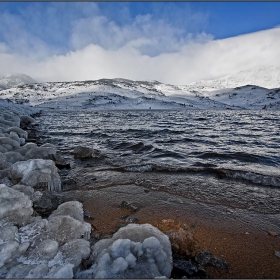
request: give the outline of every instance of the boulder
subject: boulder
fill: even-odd
[[[57,254],[59,245],[57,241],[49,239],[45,239],[47,240],[43,240],[38,246],[38,253],[41,259],[45,260],[49,260],[53,259],[56,255]]]
[[[17,250],[19,246],[19,243],[16,241],[9,241],[9,242],[2,244],[0,244],[0,268],[2,268],[10,259]]]
[[[5,243],[9,241],[13,241],[17,238],[18,234],[18,228],[16,226],[6,225],[7,226],[0,227],[0,244],[3,243]]]
[[[72,152],[73,153],[75,158],[88,158],[92,157],[92,153],[93,153],[92,149],[88,148],[89,147],[77,146],[77,148],[76,146]]]
[[[2,146],[6,144],[7,144],[13,147],[13,149],[16,149],[20,147],[20,143],[8,137],[0,137],[0,145],[2,145]]]
[[[33,213],[32,202],[29,197],[22,193],[6,186],[2,184],[1,186],[0,184],[0,221],[15,224],[22,224],[31,217],[32,213]]]
[[[34,189],[32,187],[24,185],[17,184],[13,186],[12,185],[12,189],[19,191],[23,193],[29,197],[31,200],[34,194]]]
[[[33,187],[43,187],[47,186],[49,191],[61,191],[61,183],[60,178],[57,172],[57,168],[53,161],[49,160],[37,159],[30,159],[32,160],[23,161],[15,163],[11,166],[10,171],[10,176],[11,180],[15,183],[19,183]]]
[[[56,265],[51,268],[49,272],[44,278],[49,278],[47,279],[54,278],[58,278],[69,279],[73,278],[73,265],[69,264],[67,264],[63,266],[61,265]]]

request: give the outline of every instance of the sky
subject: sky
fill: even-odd
[[[173,84],[186,84],[197,81],[217,78],[249,69],[256,69],[260,66],[280,66],[280,2],[0,2],[0,73],[24,73],[39,81],[59,81],[92,80],[103,78],[125,78],[135,80],[157,80],[161,82]]]

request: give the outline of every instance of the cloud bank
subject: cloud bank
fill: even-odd
[[[40,33],[41,29],[27,27],[25,19],[8,14],[0,18],[0,73],[9,72],[24,73],[39,81],[58,81],[91,80],[103,78],[124,78],[136,80],[157,80],[165,83],[178,84],[186,84],[203,79],[212,79],[262,65],[280,66],[278,58],[280,54],[280,27],[216,41],[211,34],[187,32],[179,26],[175,26],[161,18],[156,18],[149,14],[139,15],[121,24],[101,14],[97,6],[94,2],[90,10],[81,10],[77,13],[69,12],[64,20],[60,31],[51,32],[58,23],[45,23],[45,35]],[[34,13],[30,24],[40,20],[43,15],[30,9],[23,17],[27,17]],[[48,13],[53,15],[50,7],[44,11],[46,18]],[[62,28],[66,21],[70,22],[68,28]],[[203,15],[198,16],[203,23]],[[54,15],[59,16],[57,9]],[[44,36],[50,39],[45,41]],[[68,42],[61,43],[63,39]]]

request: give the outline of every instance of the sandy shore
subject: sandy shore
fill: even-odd
[[[78,191],[72,191],[68,192],[67,196],[75,196],[84,201],[84,209],[90,210],[95,220],[86,220],[93,225],[93,235],[100,236],[109,235],[125,223],[122,217],[126,215],[132,215],[136,217],[140,223],[149,223],[162,229],[162,221],[168,219],[174,220],[174,225],[183,225],[195,243],[195,249],[191,254],[205,250],[212,252],[214,256],[226,260],[229,265],[229,270],[225,271],[215,268],[205,267],[208,275],[212,278],[280,278],[280,259],[275,255],[275,251],[280,251],[280,240],[279,236],[272,236],[268,234],[270,224],[269,219],[265,222],[263,216],[245,212],[237,209],[229,210],[228,207],[216,205],[209,205],[199,202],[169,194],[162,191],[150,189],[135,185],[119,185],[98,189],[100,190]],[[123,200],[130,202],[139,209],[135,212],[119,207]],[[274,219],[279,219],[279,215],[270,217]],[[278,229],[274,227],[272,230]]]

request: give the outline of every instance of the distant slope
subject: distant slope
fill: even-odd
[[[233,88],[248,85],[254,85],[270,89],[275,88],[280,88],[280,68],[272,66],[262,66],[260,67],[256,67],[249,70],[243,71],[217,79],[211,80],[204,80],[197,82],[191,84],[186,87],[201,89],[206,88],[211,89]]]
[[[37,82],[30,77],[30,76],[23,74],[3,74],[5,75],[0,75],[0,90],[5,89],[11,88],[19,85],[26,84],[36,83]]]

